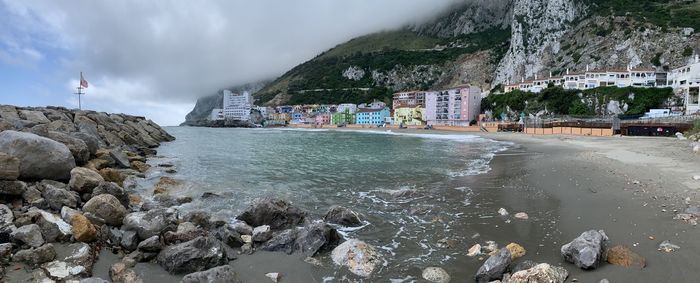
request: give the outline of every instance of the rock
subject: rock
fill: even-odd
[[[498,211],[499,215],[503,216],[507,216],[509,215],[508,211],[504,208],[500,208]]]
[[[512,261],[512,256],[509,250],[504,248],[497,253],[489,257],[484,263],[478,270],[475,276],[476,282],[480,283],[489,282],[494,280],[498,280],[502,279],[503,275]]]
[[[281,230],[295,227],[303,223],[307,214],[301,210],[293,206],[285,200],[269,198],[256,199],[237,219],[244,221],[248,224],[254,226],[269,225],[272,230]]]
[[[119,185],[120,186],[122,186],[124,181],[126,177],[120,170],[111,168],[104,168],[99,170],[99,174],[102,176],[105,181],[109,182],[113,182]]]
[[[77,194],[68,190],[65,184],[53,181],[45,180],[40,183],[40,185],[43,189],[42,192],[42,196],[47,202],[50,208],[57,211],[61,209],[65,206],[72,208],[76,208],[78,203],[79,198]]]
[[[491,255],[497,252],[498,252],[498,244],[494,241],[486,241],[484,246],[482,246],[481,254],[487,254]]]
[[[0,133],[0,151],[18,159],[20,164],[19,173],[19,177],[25,179],[37,179],[66,180],[70,179],[70,172],[75,166],[75,160],[68,148],[64,144],[33,134],[8,130]]]
[[[232,224],[232,228],[237,232],[242,235],[252,235],[253,231],[253,228],[244,222],[238,221]]]
[[[126,208],[128,208],[130,204],[130,201],[128,192],[117,184],[113,182],[106,182],[101,182],[92,192],[92,197],[103,194],[108,194],[113,196],[117,198],[122,205]]]
[[[212,229],[211,233],[214,237],[230,247],[240,247],[245,243],[242,238],[240,234],[236,232],[232,225],[225,225]],[[252,237],[250,238],[251,242],[252,242]]]
[[[480,254],[481,254],[481,246],[480,244],[476,244],[469,248],[468,251],[467,256],[472,257],[476,256]]]
[[[140,172],[143,173],[147,172],[150,167],[151,166],[141,161],[131,161],[131,163],[130,168],[131,168]]]
[[[71,220],[71,224],[72,228],[71,230],[74,237],[77,241],[86,242],[91,242],[97,239],[97,230],[89,220],[81,214],[77,213],[72,216]]]
[[[27,189],[27,184],[21,181],[6,181],[0,180],[0,195],[15,196],[15,197],[19,196],[23,196]]]
[[[167,229],[170,230],[175,230],[177,226],[176,212],[174,210],[166,209],[156,209],[146,212],[138,212],[127,214],[124,218],[123,229],[128,230],[136,231],[139,236],[139,239],[144,240],[153,236],[159,235],[159,234]]]
[[[63,144],[67,147],[73,156],[75,161],[77,165],[82,165],[88,162],[90,158],[90,151],[86,143],[82,140],[74,137],[67,134],[53,131],[48,131],[46,137]]]
[[[163,249],[163,245],[160,241],[160,240],[159,236],[153,236],[139,243],[137,247],[139,251],[146,252],[158,252]]]
[[[124,152],[119,149],[114,149],[109,152],[110,157],[116,162],[116,165],[122,168],[131,168],[130,163],[128,157]]]
[[[670,241],[666,240],[659,245],[659,246],[658,250],[661,251],[669,253],[674,251],[680,249],[680,246],[673,244]]]
[[[72,234],[70,225],[64,221],[58,216],[43,210],[31,208],[29,212],[38,216],[35,219],[35,223],[39,226],[44,239],[46,242],[63,241],[67,241],[71,239]]]
[[[102,194],[91,198],[83,207],[83,211],[91,213],[103,219],[108,224],[114,226],[118,226],[122,225],[123,220],[127,212],[124,207],[117,198],[112,195],[108,194]]]
[[[517,219],[525,220],[529,219],[529,217],[527,213],[523,212],[519,212],[517,213],[513,216]]]
[[[68,279],[72,279],[82,274],[87,272],[86,268],[83,266],[71,264],[63,261],[53,261],[43,265],[42,268],[46,273],[50,277],[55,280],[64,281]]]
[[[380,264],[382,264],[381,256],[374,247],[362,241],[354,239],[350,239],[342,243],[333,250],[331,255],[332,259],[335,264],[347,267],[351,273],[359,276],[368,278]]]
[[[60,212],[61,218],[64,221],[68,223],[72,222],[72,218],[75,214],[79,214],[81,213],[76,210],[66,206],[65,206],[63,207],[62,207]]]
[[[156,183],[154,191],[154,195],[159,194],[165,194],[169,192],[171,188],[180,184],[180,182],[170,177],[160,177],[158,183]]]
[[[89,277],[87,278],[83,278],[77,283],[110,283],[110,282],[104,279],[96,277]]]
[[[593,269],[597,268],[605,253],[608,240],[608,238],[603,230],[590,230],[583,233],[571,242],[562,246],[561,249],[561,253],[564,259],[568,262],[570,262],[583,269]]]
[[[630,267],[645,268],[646,264],[645,258],[627,248],[628,247],[618,245],[611,248],[607,251],[607,262],[611,264],[626,267]]]
[[[10,258],[11,258],[12,254],[13,247],[11,243],[4,243],[0,244],[0,266],[1,266],[8,263]]]
[[[183,277],[181,283],[240,283],[242,282],[238,277],[236,273],[230,265],[225,265],[216,267],[203,271],[199,272],[191,273]]]
[[[556,266],[552,266],[546,263],[542,263],[535,266],[529,269],[516,272],[506,281],[503,282],[510,283],[563,283],[568,276],[568,272],[564,268]]]
[[[200,237],[184,243],[164,248],[158,255],[157,262],[170,273],[176,274],[196,272],[227,264],[228,258],[225,248],[221,242],[211,237]]]
[[[50,123],[51,122],[41,111],[25,110],[19,110],[19,117],[22,119],[34,122],[40,124]]]
[[[0,204],[0,227],[8,225],[13,223],[14,219],[14,215],[11,209],[5,205],[4,204]]]
[[[430,282],[439,283],[446,283],[450,282],[451,278],[449,274],[443,269],[439,267],[427,267],[429,268],[425,268],[422,272],[422,278]]]
[[[359,214],[351,210],[341,206],[333,206],[326,213],[324,217],[324,221],[330,223],[337,224],[348,227],[355,227],[363,225],[360,219]]]
[[[297,235],[297,228],[293,229],[288,229],[277,233],[268,241],[262,244],[259,248],[265,251],[282,251],[288,254],[292,254],[296,248],[295,249],[296,244],[295,243]],[[248,235],[243,235],[242,238],[247,236]]]
[[[301,229],[297,234],[295,246],[306,256],[311,257],[320,251],[325,250],[330,250],[336,247],[340,241],[341,237],[334,228],[327,224],[322,222],[318,222],[309,225]]]
[[[41,230],[39,226],[35,224],[30,224],[17,228],[11,235],[12,238],[25,244],[32,247],[40,247],[44,242],[42,235]]]
[[[510,268],[511,273],[516,273],[516,272],[530,269],[538,265],[538,263],[530,260],[525,260],[520,262],[514,266]]]
[[[37,266],[54,260],[56,256],[56,252],[53,245],[49,243],[44,245],[37,248],[32,248],[25,250],[21,250],[16,253],[12,258],[13,261],[18,262],[22,262],[27,264],[31,266]]]
[[[0,243],[7,243],[12,242],[14,238],[13,238],[12,234],[18,229],[12,224],[8,224],[10,225],[0,226]]]
[[[82,167],[75,167],[71,172],[71,178],[69,183],[69,187],[73,190],[79,193],[92,193],[93,189],[105,181],[98,172]]]
[[[275,273],[266,273],[265,276],[269,278],[274,282],[278,282],[280,278],[281,277],[279,273],[273,272]]]
[[[123,262],[117,262],[110,267],[109,274],[112,282],[117,283],[143,283],[142,279],[136,273],[132,268]]]
[[[120,244],[125,250],[130,251],[135,250],[138,246],[139,244],[137,232],[133,231],[122,231],[122,234]]]
[[[506,246],[506,247],[510,252],[513,260],[514,260],[523,256],[526,254],[526,250],[523,247],[516,243],[511,243]]]
[[[16,180],[20,175],[20,168],[19,159],[2,152],[0,152],[0,180]]]
[[[209,213],[202,210],[193,210],[195,211],[190,211],[185,214],[182,218],[185,222],[190,222],[205,229],[209,229],[211,225],[210,221],[211,217]]]
[[[691,206],[687,208],[686,208],[684,212],[687,214],[689,214],[696,217],[700,217],[700,207],[698,206]]]
[[[168,231],[164,233],[163,238],[165,244],[168,245],[178,243],[186,242],[194,239],[198,237],[207,235],[206,231],[198,228],[191,222],[183,222],[178,225],[176,231]]]
[[[252,236],[252,240],[255,242],[264,242],[272,238],[272,231],[270,230],[270,226],[266,225],[262,225],[254,228]]]

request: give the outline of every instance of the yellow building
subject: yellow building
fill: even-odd
[[[267,121],[267,125],[284,125],[288,124],[291,119],[291,115],[288,113],[272,113],[268,116],[271,118]]]
[[[403,107],[394,109],[394,123],[395,125],[416,126],[425,124],[425,108],[421,106],[415,107]]]

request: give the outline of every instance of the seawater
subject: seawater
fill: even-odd
[[[465,134],[440,134],[403,132],[387,130],[356,131],[336,130],[254,129],[224,129],[173,127],[166,129],[178,140],[163,144],[158,150],[159,157],[149,161],[154,165],[168,161],[176,166],[178,172],[170,176],[183,181],[185,185],[171,193],[193,197],[194,201],[181,209],[202,209],[232,221],[254,198],[269,196],[287,199],[297,206],[309,212],[312,219],[321,219],[326,210],[333,205],[341,205],[362,213],[365,224],[358,228],[338,228],[346,238],[357,238],[376,246],[385,257],[385,263],[374,279],[411,279],[408,275],[428,266],[451,266],[457,258],[463,258],[469,245],[478,241],[479,232],[469,228],[471,224],[484,224],[497,208],[484,208],[488,203],[473,200],[487,189],[476,181],[479,175],[487,174],[491,169],[490,162],[495,154],[508,148],[509,144]],[[146,195],[150,187],[160,176],[167,175],[155,168],[148,176],[149,181],[139,184]],[[332,269],[318,278],[341,278],[345,273],[339,269]],[[220,194],[222,198],[203,200],[199,198],[205,191]]]

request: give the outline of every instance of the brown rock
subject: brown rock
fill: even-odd
[[[77,213],[71,217],[71,226],[72,226],[71,230],[76,240],[83,242],[90,242],[94,241],[97,237],[97,230],[87,218],[81,214]]]
[[[611,264],[626,267],[632,267],[643,268],[646,266],[646,262],[645,258],[634,252],[628,248],[624,246],[619,245],[613,247],[608,250],[607,262]]]
[[[131,205],[137,205],[142,203],[143,202],[143,198],[142,200],[141,196],[134,194],[130,194],[129,197],[129,201]]]
[[[4,153],[0,152],[0,180],[15,180],[20,176],[19,168],[20,164],[19,163],[19,159]]]
[[[110,163],[108,160],[97,158],[99,159],[93,159],[89,161],[88,162],[84,167],[97,171],[109,167]]]
[[[99,173],[103,178],[105,181],[117,183],[119,186],[123,186],[123,183],[126,178],[120,171],[112,168],[104,168],[99,171]]]
[[[155,185],[154,194],[160,194],[167,193],[171,187],[175,186],[180,184],[180,182],[170,177],[161,177],[158,183]]]
[[[510,252],[511,254],[511,258],[514,259],[520,258],[526,254],[526,250],[520,245],[516,243],[511,243],[506,246],[506,247]]]
[[[131,161],[131,168],[136,170],[142,173],[145,173],[150,167],[151,166],[141,161]]]

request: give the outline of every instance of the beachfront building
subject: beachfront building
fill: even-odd
[[[356,124],[367,125],[383,125],[386,117],[389,115],[390,111],[387,107],[380,109],[363,108],[358,110],[359,111],[355,114],[356,120]]]
[[[465,85],[445,90],[427,92],[425,98],[426,103],[425,112],[425,122],[429,125],[469,126],[470,122],[476,119],[480,112],[481,102],[481,90],[476,86]]]
[[[270,107],[258,106],[254,106],[253,109],[258,111],[264,119],[269,119],[270,115],[275,111],[274,109]]]
[[[346,109],[342,112],[337,112],[331,115],[331,124],[336,125],[346,125],[355,123],[355,112],[351,112],[350,109]]]
[[[291,114],[291,118],[290,123],[293,124],[302,124],[306,123],[307,114],[306,116],[305,113],[298,112],[294,112],[292,113]]]
[[[266,123],[266,125],[284,125],[288,124],[291,120],[291,116],[290,113],[271,113],[269,118]]]
[[[315,118],[315,121],[314,121],[316,125],[329,125],[331,122],[331,114],[329,113],[323,112],[325,113],[317,113],[314,118]]]
[[[426,120],[426,109],[422,106],[417,106],[413,107],[400,107],[394,109],[393,121],[395,125],[415,126],[424,125]]]
[[[294,107],[292,106],[279,106],[275,109],[277,113],[292,113],[294,111]]]
[[[239,93],[234,93],[228,90],[223,90],[223,114],[225,119],[237,120],[244,121],[250,120],[250,115],[253,104],[251,95],[247,92]]]
[[[358,109],[382,109],[386,107],[386,103],[380,101],[374,100],[373,102],[368,104],[364,103],[357,106]]]
[[[224,120],[224,118],[223,109],[213,109],[210,115],[209,120],[213,121]]]
[[[421,107],[425,106],[425,91],[411,91],[409,92],[401,92],[393,94],[393,105],[394,109],[404,107],[414,107],[421,106]]]
[[[669,86],[673,87],[677,96],[684,98],[685,114],[687,115],[700,113],[700,57],[696,55],[692,63],[682,67],[672,70],[668,75]]]
[[[344,103],[346,104],[339,104],[336,109],[337,114],[338,113],[342,113],[347,111],[351,114],[352,114],[356,113],[358,108],[356,104]]]

